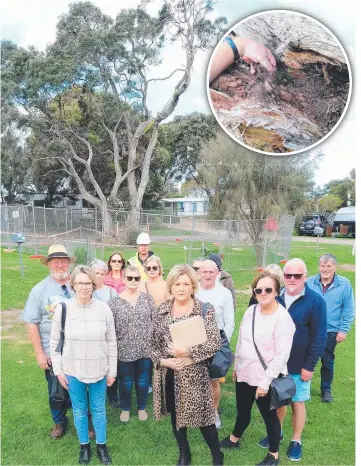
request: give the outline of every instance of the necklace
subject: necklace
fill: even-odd
[[[174,304],[173,302],[172,315],[172,319],[173,321],[178,318],[185,317],[187,317],[190,313],[191,306],[193,305],[193,300],[191,299],[186,311],[184,314],[176,316],[174,316]]]

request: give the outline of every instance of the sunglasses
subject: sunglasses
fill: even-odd
[[[112,259],[111,262],[114,263],[123,263],[123,260],[118,260]]]
[[[152,270],[155,271],[159,270],[158,269],[158,266],[147,266],[146,269],[148,272]]]
[[[201,268],[199,267],[192,267],[196,272]]]
[[[140,276],[126,276],[125,278],[130,282],[134,280],[137,282],[138,282],[142,279],[141,278]]]
[[[266,288],[258,288],[254,289],[255,294],[260,295],[264,290],[267,294],[271,294],[273,290],[273,288],[268,288],[268,287]]]
[[[290,274],[284,273],[284,278],[287,279],[291,279],[293,276],[296,280],[300,280],[303,277],[304,273],[294,274]]]

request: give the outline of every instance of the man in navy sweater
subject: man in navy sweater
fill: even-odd
[[[315,367],[325,348],[327,332],[327,317],[326,304],[323,298],[307,286],[307,269],[303,260],[294,258],[285,263],[284,272],[285,287],[281,292],[287,308],[296,326],[290,357],[287,364],[289,373],[294,379],[296,386],[296,393],[292,401],[292,414],[293,436],[287,452],[287,458],[293,461],[300,461],[302,454],[301,437],[306,419],[306,410],[305,401],[310,400],[310,387]],[[287,411],[287,407],[281,407],[277,413],[282,425]],[[268,448],[268,438],[259,441],[259,446]],[[283,439],[283,430],[280,437]]]

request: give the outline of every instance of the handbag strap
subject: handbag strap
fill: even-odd
[[[61,320],[61,328],[59,341],[57,346],[55,350],[57,352],[63,353],[63,348],[65,337],[65,330],[66,316],[67,310],[65,302],[61,302],[62,311]]]
[[[257,304],[255,304],[253,308],[252,328],[252,336],[255,349],[259,359],[265,371],[267,370],[267,366],[264,361],[259,351],[255,342],[254,336],[254,332],[255,320],[256,310]]]

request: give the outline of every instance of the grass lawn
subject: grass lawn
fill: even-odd
[[[78,444],[70,410],[70,427],[65,437],[59,441],[51,440],[48,436],[52,423],[48,407],[47,388],[43,372],[38,368],[23,324],[10,318],[8,313],[2,313],[2,451],[1,464],[32,465],[38,464],[45,465],[76,464],[78,460]],[[334,400],[333,404],[322,404],[319,399],[319,365],[316,369],[311,389],[312,398],[307,404],[307,422],[303,437],[303,457],[300,464],[309,465],[355,465],[355,334],[353,328],[346,341],[337,349],[336,372],[333,388]],[[177,462],[177,449],[171,431],[169,418],[156,423],[152,415],[147,423],[140,423],[134,415],[126,426],[119,422],[119,413],[108,407],[108,445],[114,464],[133,465],[171,465]],[[22,308],[31,287],[47,275],[47,269],[36,260],[31,260],[24,253],[25,276],[23,281],[20,276],[18,253],[2,253],[2,310]],[[265,432],[263,421],[255,407],[251,424],[244,435],[241,450],[225,452],[225,464],[257,464],[267,453],[256,445]],[[240,321],[249,299],[247,291],[255,272],[250,270],[232,273],[238,291],[237,298],[236,327],[231,344],[235,347]],[[219,434],[221,439],[231,432],[235,418],[235,402],[234,389],[229,372],[226,384],[222,386],[221,404],[224,411],[222,418],[223,426]],[[332,244],[319,253],[331,252],[337,256],[340,265],[339,272],[354,282],[355,274],[353,270],[354,258],[351,253],[352,247]],[[189,435],[193,464],[210,464],[210,455],[198,429],[189,429]],[[317,261],[314,245],[293,241],[290,257],[303,257],[308,267],[309,277],[317,272]],[[178,261],[185,262],[184,250],[173,248],[168,251],[158,246],[156,252],[163,258],[167,268]],[[286,452],[291,433],[290,416],[285,421],[285,441],[280,445],[281,464],[290,464],[286,458]],[[94,443],[91,464],[98,464]],[[147,409],[152,412],[152,399],[150,395]],[[127,258],[134,254],[134,249],[124,252]]]

